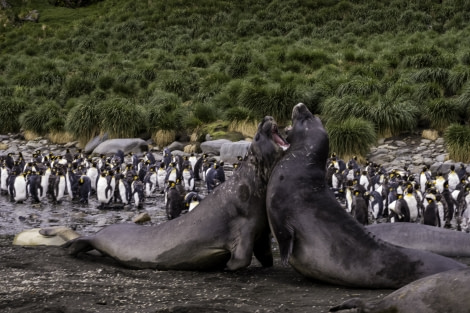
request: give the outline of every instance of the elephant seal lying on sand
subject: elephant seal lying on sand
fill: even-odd
[[[470,312],[470,297],[468,297],[468,293],[470,282],[470,267],[464,269],[452,270],[431,275],[413,282],[397,290],[380,300],[376,300],[368,302],[357,298],[350,299],[338,306],[331,308],[329,312],[334,312],[343,310],[356,308],[358,313],[379,313],[383,312],[404,313],[414,313],[418,312],[435,313],[459,313]]]
[[[465,266],[457,261],[429,252],[398,247],[375,238],[347,212],[342,208],[327,185],[326,176],[326,163],[329,153],[329,139],[320,119],[314,116],[301,102],[294,107],[292,115],[292,127],[287,137],[290,147],[272,171],[267,190],[267,211],[271,229],[279,244],[281,257],[284,264],[288,263],[302,275],[329,283],[348,286],[371,288],[399,288],[417,279],[440,272]]]
[[[197,208],[180,217],[156,226],[143,226],[131,224],[117,224],[106,227],[93,236],[78,238],[64,245],[73,256],[95,249],[127,266],[139,268],[153,268],[163,270],[207,270],[222,269],[235,270],[246,267],[251,263],[253,253],[263,266],[272,266],[273,262],[269,225],[267,220],[265,203],[267,182],[272,169],[287,143],[279,136],[276,123],[272,117],[267,116],[261,122],[245,159],[240,166],[227,181],[220,185],[199,204]]]

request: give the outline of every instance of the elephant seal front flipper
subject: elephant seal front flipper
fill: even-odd
[[[342,208],[327,185],[326,174],[326,162],[329,155],[329,143],[328,136],[319,118],[315,117],[304,104],[299,104],[294,107],[292,115],[292,128],[286,137],[291,146],[277,163],[271,174],[267,191],[267,213],[272,232],[279,244],[283,259],[287,258],[290,265],[301,274],[310,278],[334,284],[356,287],[371,288],[398,288],[417,279],[443,271],[467,267],[457,261],[429,252],[398,247],[376,238]]]

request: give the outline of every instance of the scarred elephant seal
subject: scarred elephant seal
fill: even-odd
[[[287,143],[279,136],[276,123],[272,117],[267,116],[261,122],[245,159],[242,164],[227,181],[220,185],[198,205],[197,209],[193,210],[182,216],[156,226],[143,226],[131,224],[117,224],[106,227],[93,236],[78,238],[64,245],[74,257],[80,253],[95,249],[127,266],[139,268],[153,268],[163,270],[207,270],[222,269],[235,270],[246,267],[251,263],[253,253],[263,266],[273,266],[269,225],[267,220],[265,203],[267,182],[272,169]]]
[[[300,103],[294,107],[292,115],[292,127],[287,136],[290,147],[272,171],[267,190],[267,211],[271,229],[279,244],[281,258],[284,264],[288,263],[302,275],[329,283],[348,286],[372,288],[398,288],[417,279],[443,271],[465,267],[465,265],[443,256],[423,251],[409,249],[395,246],[375,238],[349,214],[342,208],[327,185],[326,176],[326,163],[329,153],[329,139],[320,119],[312,115],[305,105]]]
[[[367,302],[361,299],[355,298],[346,301],[340,305],[330,309],[330,313],[343,310],[356,308],[358,313],[379,313],[383,312],[404,313],[414,313],[418,312],[435,313],[461,313],[470,312],[470,297],[468,297],[468,293],[470,282],[470,268],[465,268],[438,273],[415,281],[397,290],[380,300],[376,300]]]

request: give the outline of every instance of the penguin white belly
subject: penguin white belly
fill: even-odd
[[[194,171],[195,166],[197,162],[197,158],[195,157],[189,157],[189,161],[191,165],[191,167]]]
[[[63,198],[65,194],[66,184],[66,180],[64,176],[60,176],[56,192],[56,200],[59,201]]]
[[[16,202],[20,202],[26,200],[27,198],[27,190],[26,181],[23,176],[19,176],[15,178],[14,186],[15,194],[14,199]]]
[[[168,177],[168,181],[171,181],[176,182],[177,177],[176,172],[176,170],[172,170],[170,173],[170,175]]]
[[[346,190],[346,204],[347,202],[346,211],[349,213],[351,213],[352,209],[352,193],[350,189],[348,187]]]
[[[49,178],[51,174],[49,170],[45,172],[45,174],[41,176],[41,180],[40,184],[42,188],[42,194],[40,190],[38,193],[39,199],[41,200],[45,198],[46,198],[48,190],[49,182]]]
[[[96,168],[92,167],[87,170],[86,175],[90,178],[91,184],[91,186],[92,190],[96,191],[96,187],[98,175],[98,171]]]
[[[455,190],[456,187],[460,180],[459,179],[458,175],[454,172],[455,173],[449,173],[448,177],[448,181],[449,189],[451,192]]]
[[[185,170],[182,175],[183,179],[184,186],[186,191],[189,191],[191,186],[190,185],[191,173],[189,171]]]
[[[166,171],[162,169],[159,169],[157,172],[157,181],[159,189],[159,190],[163,191],[165,186]]]
[[[136,191],[134,194],[134,203],[136,207],[138,207],[140,203],[140,200],[139,195]]]
[[[336,175],[332,175],[332,187],[336,189],[339,189],[339,184],[340,186],[339,180]]]
[[[119,194],[123,204],[128,204],[129,200],[128,202],[127,193],[127,189],[125,185],[121,180],[118,185],[118,188]]]
[[[418,216],[418,203],[414,195],[405,195],[405,197],[404,198],[408,205],[410,213],[410,220],[411,222],[415,222],[417,220]]]
[[[109,201],[110,199],[110,195],[111,193],[109,189],[106,193],[106,189],[108,188],[108,183],[106,178],[102,177],[101,176],[98,180],[97,185],[97,191],[96,189],[97,194],[97,198],[100,203],[105,203],[106,205]]]
[[[395,208],[397,203],[396,199],[395,201],[391,202],[388,206],[389,211],[391,211],[395,212]],[[395,217],[392,217],[390,221],[392,223],[396,222]]]
[[[72,201],[73,196],[71,183],[70,178],[70,173],[67,173],[66,176],[66,187],[67,193],[69,197],[69,199],[71,199]]]
[[[1,171],[0,182],[0,190],[3,191],[8,191],[7,181],[8,175],[8,171],[6,169],[2,169]]]
[[[359,184],[362,185],[367,191],[369,188],[369,181],[367,177],[365,176],[361,176],[360,179]]]

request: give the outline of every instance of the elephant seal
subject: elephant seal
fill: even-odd
[[[329,283],[354,287],[377,288],[399,288],[417,279],[440,272],[465,266],[457,261],[429,252],[398,247],[375,238],[347,212],[343,209],[328,186],[326,178],[326,164],[329,153],[329,141],[328,136],[319,118],[315,117],[304,104],[300,103],[294,107],[292,115],[292,128],[286,137],[290,147],[278,162],[272,171],[267,190],[267,213],[271,229],[278,243],[283,264],[289,264],[302,275]]]
[[[470,257],[470,236],[465,233],[453,230],[442,228],[416,223],[380,223],[366,226],[366,229],[380,239],[398,246],[427,251],[450,257]]]
[[[470,268],[466,268],[442,272],[417,280],[397,290],[380,300],[366,302],[362,299],[354,298],[346,301],[340,305],[331,308],[329,312],[335,312],[348,309],[358,309],[354,312],[371,313],[389,312],[400,313],[413,313],[417,312],[436,313],[442,312],[451,313],[457,313],[470,312],[470,297],[468,297],[468,287],[470,284]]]
[[[151,268],[161,270],[214,270],[219,269],[236,270],[246,267],[251,263],[253,254],[265,268],[273,265],[270,231],[265,208],[267,184],[271,170],[282,154],[283,148],[287,143],[279,136],[276,123],[272,117],[267,116],[260,123],[247,155],[242,164],[227,181],[221,184],[199,204],[197,208],[175,219],[153,226],[145,226],[130,224],[116,224],[105,227],[93,236],[78,238],[63,245],[73,256],[95,249],[102,253],[115,259],[126,266],[136,268]]]
[[[38,228],[25,230],[19,233],[15,236],[13,241],[13,245],[28,246],[36,246],[40,245],[55,246],[60,246],[71,240],[81,236],[73,230],[64,226],[56,226],[58,227]]]

